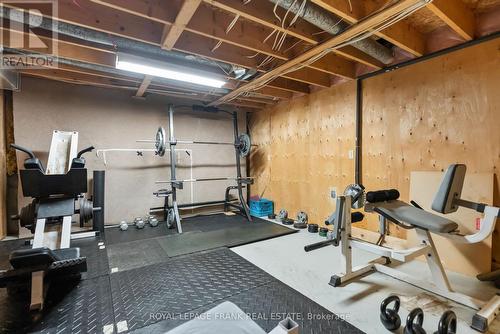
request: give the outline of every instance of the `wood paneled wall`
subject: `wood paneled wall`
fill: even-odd
[[[354,181],[354,160],[349,160],[348,151],[354,149],[355,129],[355,83],[351,82],[283,103],[272,109],[252,114],[250,125],[252,141],[260,146],[251,153],[251,175],[257,177],[255,185],[251,187],[253,195],[262,195],[275,201],[276,211],[285,207],[293,217],[301,210],[306,211],[311,222],[320,223],[334,210],[334,202],[330,197],[331,187],[343,188]]]
[[[4,91],[0,89],[0,240],[7,235],[7,194],[6,192],[7,186],[6,150],[7,151],[6,145],[5,122],[5,106]]]
[[[450,163],[459,162],[467,164],[469,172],[476,173],[484,172],[495,173],[494,203],[500,206],[500,38],[378,76],[363,81],[363,141],[362,172],[363,182],[368,189],[395,187],[399,189],[403,200],[409,200],[410,171],[443,171]],[[320,223],[334,210],[333,200],[328,197],[333,186],[342,191],[346,185],[354,181],[354,161],[349,156],[349,151],[354,150],[355,130],[355,83],[349,82],[280,104],[252,115],[250,125],[252,140],[260,146],[251,154],[251,174],[257,178],[251,195],[261,195],[274,200],[277,210],[283,206],[294,216],[299,209],[308,212],[311,222]],[[494,238],[494,261],[500,262],[500,223]],[[372,218],[361,224],[367,228],[374,228]],[[397,235],[404,236],[403,231],[396,231]]]

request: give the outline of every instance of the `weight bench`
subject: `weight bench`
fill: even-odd
[[[500,209],[483,203],[476,203],[461,199],[461,195],[467,166],[460,164],[453,164],[447,169],[432,204],[432,210],[444,214],[455,212],[460,207],[476,210],[484,215],[481,221],[480,229],[477,233],[466,235],[461,234],[457,223],[444,217],[424,210],[416,203],[409,204],[394,198],[381,199],[365,203],[364,208],[366,212],[376,212],[379,216],[379,233],[382,241],[387,232],[387,222],[393,223],[405,229],[414,229],[418,239],[418,244],[412,248],[397,250],[382,246],[380,242],[376,244],[351,237],[351,202],[358,199],[350,195],[337,196],[336,203],[334,238],[330,244],[340,245],[342,256],[342,266],[346,272],[332,276],[330,285],[337,287],[365,274],[376,271],[386,274],[439,295],[453,301],[480,311],[474,317],[472,324],[473,328],[484,332],[500,310],[500,296],[496,296],[487,302],[453,291],[436,249],[432,235],[436,234],[460,243],[475,243],[483,241],[493,233]],[[391,259],[403,262],[409,261],[424,254],[432,276],[433,285],[428,284],[388,266]],[[381,256],[366,264],[356,267],[352,267],[352,248],[357,248]],[[366,199],[377,198],[374,194],[367,193]]]

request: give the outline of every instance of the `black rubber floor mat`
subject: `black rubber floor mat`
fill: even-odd
[[[238,306],[242,310],[265,331],[269,332],[276,327],[279,321],[287,317],[291,318],[299,324],[299,333],[324,334],[358,334],[363,332],[346,321],[349,315],[341,314],[336,315],[279,281],[274,281],[253,289],[237,294],[226,299]],[[180,325],[220,304],[222,300],[208,305],[195,310],[190,310],[183,314],[176,314],[172,318],[169,313],[161,312],[154,315],[159,319],[165,319],[151,325],[132,331],[133,334],[164,333]]]
[[[106,275],[109,274],[108,257],[106,247],[102,248],[100,247],[99,243],[101,239],[92,237],[93,238],[85,238],[73,240],[71,242],[71,247],[79,247],[81,256],[87,257],[87,272],[82,273],[82,279],[88,279]]]
[[[153,238],[151,239],[138,240],[130,242],[114,244],[107,246],[107,251],[109,264],[109,268],[112,272],[128,270],[142,267],[166,261],[168,256],[161,246],[157,238]]]
[[[253,218],[253,222],[249,222],[246,218],[240,215],[233,215],[218,214],[214,215],[205,215],[194,217],[186,218],[182,220],[182,224],[183,232],[190,232],[201,231],[205,232],[224,229],[239,226],[247,226],[251,224],[255,227],[259,227],[262,224],[269,224],[269,222],[258,218]],[[156,227],[151,227],[147,225],[142,229],[137,229],[133,226],[130,226],[127,231],[122,231],[117,227],[107,228],[105,233],[106,237],[106,243],[109,245],[121,243],[127,243],[132,241],[141,240],[158,237],[163,237],[169,235],[176,235],[177,233],[176,229],[167,229],[165,223],[161,223]]]
[[[47,294],[45,307],[42,313],[38,314],[30,313],[28,309],[29,305],[29,293],[8,295],[6,289],[0,289],[0,297],[2,301],[0,305],[0,332],[9,333],[35,332],[44,333],[103,333],[104,327],[113,329],[114,321],[109,280],[109,276],[102,276],[93,279],[83,280],[73,284],[69,283],[52,284]]]
[[[169,257],[173,257],[221,247],[233,247],[285,235],[297,232],[298,231],[269,222],[257,225],[251,224],[240,226],[205,232],[197,232],[178,234],[162,238],[158,238],[162,248],[165,250]]]
[[[300,333],[336,333],[349,334],[363,333],[342,319],[263,271],[228,249],[182,256],[161,264],[111,275],[111,281],[115,313],[115,322],[126,323],[128,330],[139,333],[160,333],[165,332],[225,301],[231,301],[252,317],[264,330],[268,332],[276,326],[280,319],[289,316],[295,319],[301,327]]]
[[[9,260],[10,253],[15,250],[22,249],[27,249],[32,247],[28,244],[25,243],[30,241],[27,239],[16,239],[14,240],[0,241],[0,270],[7,270],[11,268]]]
[[[111,283],[116,324],[125,321],[129,330],[137,329],[159,321],[156,314],[179,314],[211,304],[215,302],[224,300],[234,295],[257,287],[275,280],[274,278],[228,249],[222,249],[210,252],[178,257],[169,261],[142,268],[111,274]]]

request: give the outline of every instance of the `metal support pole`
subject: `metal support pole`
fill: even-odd
[[[98,211],[94,212],[93,221],[93,231],[99,231],[101,235],[104,235],[104,231],[105,203],[105,171],[99,170],[93,172],[93,206],[102,208]]]
[[[242,175],[241,170],[241,163],[240,159],[241,159],[239,150],[236,144],[237,144],[239,135],[238,127],[238,123],[237,112],[233,112],[233,122],[234,132],[235,152],[237,171],[237,179],[238,193],[240,201],[241,206],[243,209],[244,213],[249,221],[252,222],[252,219],[250,215],[249,209],[245,200],[243,196]]]
[[[174,133],[174,123],[173,116],[174,112],[173,105],[168,105],[169,113],[169,136],[170,138],[169,140],[170,150],[171,178],[174,182],[176,179],[176,156],[175,149],[176,143]],[[182,233],[181,221],[178,209],[177,202],[176,192],[177,190],[176,185],[172,182],[172,200],[175,216],[177,228],[178,233]]]

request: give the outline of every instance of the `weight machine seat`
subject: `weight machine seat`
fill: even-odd
[[[458,224],[446,218],[415,207],[399,200],[392,200],[394,201],[383,202],[372,204],[374,210],[376,208],[385,214],[397,220],[425,230],[437,233],[451,233],[458,229]]]

